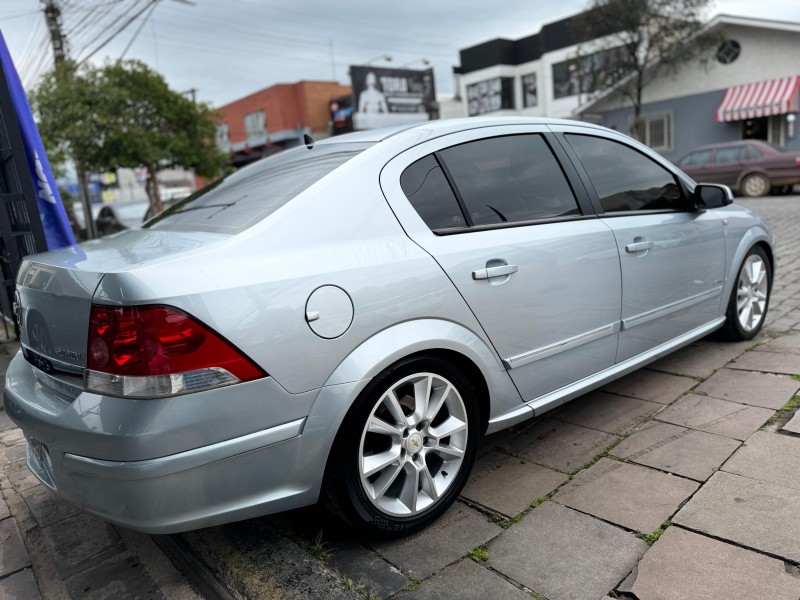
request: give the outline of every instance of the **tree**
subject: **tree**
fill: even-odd
[[[87,236],[93,231],[89,209],[86,174],[97,162],[95,155],[96,141],[100,136],[98,121],[94,117],[99,111],[100,98],[95,92],[98,86],[96,71],[88,67],[84,68],[78,73],[73,63],[64,60],[57,64],[54,70],[47,74],[30,98],[33,110],[38,114],[40,134],[54,169],[58,170],[70,157],[74,162],[86,216]]]
[[[162,208],[156,173],[161,169],[178,166],[193,169],[201,176],[213,177],[219,174],[228,162],[228,157],[219,151],[214,142],[217,114],[207,105],[195,102],[170,89],[162,76],[138,60],[112,63],[100,68],[85,66],[78,70],[68,63],[51,72],[33,94],[33,102],[40,118],[40,130],[49,150],[58,157],[69,151],[79,169],[100,171],[143,167],[147,173],[146,189],[153,212],[160,212]]]
[[[612,89],[625,97],[632,105],[634,112],[631,134],[639,138],[639,130],[643,90],[653,79],[677,72],[686,63],[703,57],[709,48],[717,46],[719,38],[704,30],[704,14],[711,0],[592,0],[587,11],[580,16],[579,24],[582,39],[593,40],[590,55],[584,47],[579,64],[588,66],[591,71],[589,84],[585,86],[598,94]]]

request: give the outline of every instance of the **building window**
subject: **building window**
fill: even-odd
[[[514,78],[506,77],[500,77],[489,80],[467,85],[466,88],[468,112],[469,117],[506,109],[514,109]]]
[[[538,104],[537,76],[535,72],[525,75],[523,75],[521,79],[522,85],[523,106],[526,108],[531,107],[536,107]]]
[[[612,48],[569,59],[552,65],[553,92],[553,98],[557,99],[582,94],[591,94],[602,89],[607,89],[628,74],[620,67],[621,61],[620,54],[622,48]]]
[[[244,122],[248,145],[252,147],[266,144],[266,125],[265,114],[263,110],[259,110],[248,114],[244,118]]]
[[[667,152],[672,150],[672,130],[671,115],[667,113],[656,115],[647,115],[642,117],[643,142],[652,149],[658,152]]]
[[[222,123],[217,125],[216,136],[216,142],[219,149],[224,152],[230,152],[230,144],[229,127],[227,123]]]

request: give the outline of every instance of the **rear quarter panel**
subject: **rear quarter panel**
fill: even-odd
[[[265,369],[285,389],[294,395],[324,386],[345,359],[374,336],[401,324],[421,320],[456,323],[484,346],[481,368],[509,381],[502,393],[513,402],[521,402],[475,317],[435,261],[405,235],[383,197],[377,179],[385,155],[365,152],[317,183],[261,223],[223,243],[155,265],[104,276],[95,299],[110,304],[164,303],[182,308],[222,334]],[[350,329],[336,339],[322,339],[312,332],[305,318],[306,300],[321,285],[336,285],[347,292],[355,309]],[[344,379],[373,376],[376,366],[386,364],[387,357],[423,349],[419,339],[405,350],[402,337],[396,337],[396,344],[373,344],[372,366],[364,365],[363,350],[358,363],[363,369],[341,369],[331,383],[345,383]],[[430,348],[437,348],[436,335],[430,335]]]

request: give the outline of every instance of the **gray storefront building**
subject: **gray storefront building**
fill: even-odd
[[[642,109],[642,141],[674,162],[700,145],[743,139],[763,139],[787,150],[800,150],[800,132],[796,132],[800,87],[800,23],[794,23],[720,15],[710,22],[709,27],[719,33],[722,41],[715,55],[710,60],[684,65],[676,74],[655,79],[644,90]],[[626,133],[630,131],[633,118],[633,109],[620,93],[613,90],[599,98],[585,103],[576,110],[577,116]]]

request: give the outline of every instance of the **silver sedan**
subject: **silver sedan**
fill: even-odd
[[[165,533],[218,524],[312,504],[321,499],[363,532],[398,536],[426,526],[453,504],[469,474],[480,437],[541,414],[712,332],[737,341],[754,337],[765,320],[774,267],[771,233],[761,218],[736,204],[725,186],[699,185],[643,145],[610,130],[578,122],[516,118],[438,121],[401,129],[358,133],[297,148],[249,166],[180,202],[139,230],[26,259],[18,275],[16,308],[23,347],[8,369],[5,392],[6,411],[28,436],[28,466],[45,485],[72,504],[109,521],[146,532]]]

